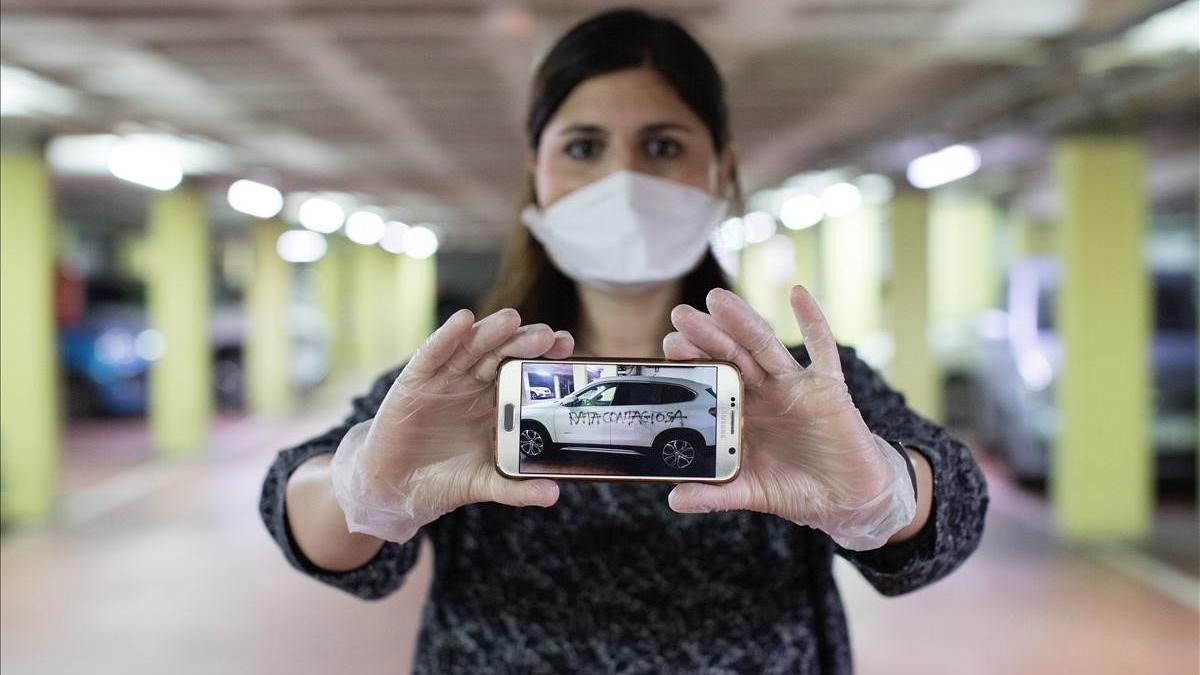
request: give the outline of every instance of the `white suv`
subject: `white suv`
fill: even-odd
[[[567,447],[596,449],[633,450],[658,457],[670,469],[683,469],[691,465],[700,451],[715,444],[716,397],[714,391],[706,384],[686,379],[639,376],[618,376],[598,379],[560,400],[523,405],[519,445],[521,452],[530,457]]]

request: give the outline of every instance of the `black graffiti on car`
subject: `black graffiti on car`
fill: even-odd
[[[688,417],[680,408],[672,411],[639,410],[617,411],[571,411],[567,414],[571,425],[624,424],[631,426],[638,424],[642,425],[683,423]]]

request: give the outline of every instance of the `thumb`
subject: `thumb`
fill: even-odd
[[[685,483],[676,486],[668,496],[668,505],[677,513],[703,513],[751,508],[745,483],[740,477],[731,483],[718,485],[699,483]]]
[[[493,471],[487,479],[480,501],[490,501],[514,507],[534,506],[547,507],[554,505],[559,498],[559,486],[555,481],[548,479],[535,479],[521,480],[504,478]]]

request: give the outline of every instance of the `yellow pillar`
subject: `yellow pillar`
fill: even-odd
[[[894,347],[888,373],[891,383],[906,396],[909,406],[934,420],[941,416],[938,370],[931,353],[928,334],[928,199],[926,193],[913,190],[904,190],[896,193],[889,207],[889,220],[891,228],[891,277],[889,286],[887,315]]]
[[[395,355],[397,363],[410,357],[435,328],[436,314],[436,260],[434,256],[422,259],[413,258],[406,255],[394,256],[395,284],[394,304],[395,328],[398,343]]]
[[[56,500],[59,440],[58,369],[53,311],[53,280],[54,246],[52,201],[45,161],[39,153],[0,154],[0,411],[0,476],[3,480],[0,516],[5,523],[36,524],[50,518]]]
[[[1024,214],[1016,214],[1013,218],[1011,224],[1015,241],[1013,247],[1016,258],[1021,258],[1037,255],[1052,255],[1056,252],[1055,227],[1053,222],[1045,219],[1037,218]]]
[[[951,192],[937,192],[931,198],[929,217],[929,276],[931,311],[934,321],[943,326],[973,334],[974,323],[982,311],[996,305],[999,286],[999,269],[996,252],[998,217],[995,207],[985,198]]]
[[[313,265],[313,275],[317,305],[326,322],[327,330],[330,374],[329,381],[334,381],[343,370],[353,366],[351,331],[348,321],[351,315],[348,305],[349,271],[346,263],[347,251],[345,247],[346,240],[338,236],[327,237],[327,250],[324,256]]]
[[[802,335],[792,313],[789,298],[790,287],[800,283],[816,294],[816,281],[818,274],[816,258],[816,228],[808,228],[800,231],[782,230],[770,240],[742,249],[738,290],[748,303],[769,322],[784,344],[791,346],[802,343]]]
[[[1147,361],[1150,319],[1148,278],[1142,254],[1147,219],[1144,151],[1138,138],[1080,136],[1061,139],[1055,151],[1055,173],[1062,199],[1060,251],[1065,269],[1057,309],[1065,361],[1057,392],[1060,415],[1060,436],[1054,452],[1051,489],[1061,530],[1072,538],[1134,538],[1146,535],[1151,522],[1153,494],[1152,447],[1149,439],[1150,407],[1150,377]]]
[[[395,308],[393,292],[394,284],[390,255],[378,247],[355,245],[349,250],[353,268],[353,333],[355,348],[355,366],[367,372],[374,372],[394,361],[396,353],[393,325]]]
[[[291,377],[292,345],[288,313],[293,277],[293,267],[277,255],[276,242],[287,227],[278,220],[254,222],[250,229],[254,259],[254,271],[246,292],[245,309],[248,323],[244,355],[248,409],[254,414],[278,416],[288,412],[294,404],[294,384]]]
[[[827,219],[820,226],[821,293],[819,298],[837,341],[863,349],[869,347],[863,341],[876,338],[882,326],[882,293],[881,282],[882,260],[881,213],[877,206],[864,206],[845,216]]]
[[[151,198],[148,215],[147,308],[149,325],[165,338],[165,352],[150,370],[149,418],[153,437],[160,451],[170,456],[185,456],[197,453],[207,437],[214,406],[212,371],[213,365],[209,317],[211,301],[208,234],[203,196],[197,189],[184,187],[174,191],[155,195]]]

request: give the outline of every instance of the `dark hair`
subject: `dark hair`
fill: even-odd
[[[675,21],[634,9],[620,9],[603,12],[578,24],[559,39],[541,61],[532,84],[526,131],[530,148],[536,152],[543,129],[565,99],[581,83],[593,77],[631,68],[647,67],[655,70],[706,125],[716,152],[726,152],[730,140],[729,121],[723,83],[713,61],[697,41]],[[578,330],[580,307],[576,285],[550,262],[544,247],[518,222],[507,242],[497,279],[479,311],[482,316],[507,306],[516,308],[526,323],[545,322],[555,329]],[[713,288],[729,288],[729,282],[711,252],[706,252],[701,262],[683,278],[681,302],[703,308],[705,295]],[[529,174],[517,210],[535,202],[533,176]],[[740,207],[741,196],[735,173],[732,184],[735,207]]]
[[[543,58],[534,78],[526,127],[527,138],[531,148],[536,150],[544,127],[573,89],[588,78],[631,68],[648,67],[658,72],[694,113],[703,121],[709,132],[714,149],[722,151],[729,141],[729,122],[723,84],[715,65],[701,45],[674,20],[655,17],[637,9],[618,9],[597,15],[577,25],[562,37]]]

